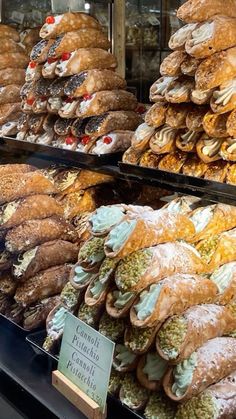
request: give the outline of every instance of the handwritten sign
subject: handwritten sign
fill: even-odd
[[[65,324],[59,360],[58,370],[93,400],[100,406],[103,412],[105,411],[106,401],[112,363],[114,348],[114,343],[86,324],[68,312]]]

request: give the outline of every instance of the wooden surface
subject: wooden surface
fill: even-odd
[[[125,44],[126,36],[125,19],[125,0],[114,0],[113,11],[113,52],[117,58],[118,64],[117,71],[120,76],[125,78]]]

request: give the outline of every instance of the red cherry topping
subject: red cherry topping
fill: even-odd
[[[90,141],[90,136],[84,136],[81,138],[81,142],[84,146],[87,145]]]
[[[48,64],[51,64],[57,61],[57,58],[49,57],[47,60]]]
[[[29,67],[32,69],[36,68],[37,64],[36,62],[32,61],[29,62]]]
[[[138,106],[138,108],[136,110],[137,113],[142,114],[146,112],[146,108],[142,105]]]
[[[67,137],[65,141],[67,145],[71,145],[75,142],[76,142],[77,139],[74,137]]]
[[[83,98],[85,101],[92,99],[92,95],[86,94],[85,95],[84,93]]]
[[[55,19],[54,16],[48,16],[46,19],[46,23],[48,24],[52,24],[55,23]]]
[[[61,56],[61,60],[64,61],[66,61],[70,59],[71,55],[72,54],[68,52],[64,52]]]
[[[112,142],[112,138],[110,136],[106,136],[105,138],[104,136],[103,142],[106,144],[110,144]]]
[[[47,96],[43,96],[42,98],[41,96],[41,101],[46,101],[47,100]]]
[[[75,100],[71,97],[66,97],[65,100],[66,103],[71,103]]]
[[[35,98],[30,98],[26,100],[26,103],[30,106],[32,106],[35,100]]]

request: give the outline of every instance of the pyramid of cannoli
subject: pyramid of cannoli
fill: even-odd
[[[116,73],[117,61],[113,54],[109,53],[110,44],[98,21],[91,16],[83,13],[67,13],[62,15],[54,16],[48,16],[40,31],[41,40],[34,46],[31,52],[29,65],[26,71],[26,82],[21,92],[23,116],[18,125],[19,132],[17,139],[53,146],[65,149],[100,155],[125,150],[130,146],[133,132],[143,120],[137,111],[138,105],[136,97],[127,91],[125,80]]]
[[[72,313],[116,343],[109,391],[130,408],[143,414],[147,419],[172,418],[184,419],[223,418],[236,418],[236,388],[235,383],[236,357],[236,209],[232,206],[217,204],[204,206],[199,198],[182,197],[173,199],[158,211],[146,206],[120,204],[100,207],[90,216],[87,228],[90,236],[80,249],[77,262],[70,272],[70,299],[65,297],[49,314],[47,320],[47,336],[43,346],[45,350],[55,353],[59,350],[67,311]]]
[[[154,104],[146,115],[145,123],[138,127],[131,142],[131,146],[123,157],[123,162],[206,179],[221,182],[236,184],[236,50],[236,26],[235,1],[211,0],[188,0],[177,10],[177,15],[183,22],[184,26],[171,36],[169,46],[172,51],[163,61],[160,67],[161,76],[153,85],[150,90],[150,99]]]

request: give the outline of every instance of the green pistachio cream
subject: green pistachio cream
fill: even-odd
[[[96,212],[91,216],[89,221],[90,221],[92,228],[92,232],[96,234],[101,234],[105,233],[109,230],[115,225],[121,222],[124,216],[124,213],[121,207],[117,206],[113,205],[115,206],[102,206],[96,210]]]
[[[119,224],[111,230],[107,239],[105,243],[106,247],[110,249],[110,251],[114,252],[118,252],[120,250],[134,230],[136,226],[137,222],[136,220],[131,220],[127,221],[124,221]]]
[[[169,399],[163,394],[158,392],[151,394],[144,413],[144,417],[147,419],[174,419],[175,417],[176,409],[176,405]]]
[[[115,290],[113,293],[114,303],[113,303],[116,308],[121,310],[122,309],[127,305],[134,296],[135,294],[131,292],[123,293],[121,291]]]
[[[112,369],[110,377],[109,385],[108,390],[110,394],[116,395],[119,391],[123,381],[123,375],[116,371],[117,370]]]
[[[186,392],[188,388],[192,381],[194,370],[197,365],[197,355],[195,351],[189,358],[183,361],[176,366],[173,371],[174,382],[172,386],[172,390],[173,394],[177,397],[182,397]]]
[[[150,265],[152,257],[152,249],[142,249],[144,250],[139,250],[126,257],[120,262],[116,271],[115,277],[115,281],[119,289],[124,292],[132,290],[132,288],[136,286]]]
[[[233,275],[233,269],[232,269],[235,264],[236,263],[232,262],[222,266],[213,273],[210,277],[210,279],[217,285],[220,294],[223,294],[226,289],[229,285],[232,279]]]
[[[138,383],[135,377],[131,374],[125,374],[124,380],[122,386],[123,393],[122,402],[132,409],[139,408],[137,407],[141,406],[147,402],[149,394],[148,390],[147,390]]]
[[[105,258],[100,267],[99,274],[99,280],[102,284],[107,282],[111,277],[114,273],[119,262],[119,258]]]
[[[187,331],[187,322],[183,315],[177,315],[172,317],[169,321],[164,324],[157,334],[159,342],[159,346],[162,351],[170,360],[175,360],[178,356],[182,345],[186,337]]]
[[[149,345],[151,337],[153,336],[154,330],[156,329],[155,327],[147,328],[143,328],[143,329],[132,327],[129,331],[128,337],[126,337],[126,339],[125,343],[126,347],[132,351],[137,352],[142,352]]]
[[[136,311],[137,317],[138,319],[143,321],[147,319],[148,317],[152,315],[153,312],[158,301],[159,296],[162,288],[162,283],[157,283],[159,284],[155,284],[151,285],[148,291],[143,291],[140,295],[140,300],[138,304],[134,307]]]
[[[74,275],[73,280],[75,284],[82,285],[87,283],[92,278],[94,274],[89,272],[85,272],[81,266],[76,266],[74,270]]]
[[[80,291],[75,289],[70,283],[71,282],[68,282],[63,289],[60,295],[60,299],[64,305],[65,304],[68,308],[70,310],[71,310],[77,305],[80,294]]]
[[[166,371],[167,371],[168,363],[163,359],[156,353],[148,353],[146,356],[146,362],[143,371],[147,376],[149,381],[160,381],[163,377]]]
[[[99,323],[99,332],[114,342],[118,341],[123,336],[125,328],[125,323],[124,319],[114,318],[111,317],[105,312],[102,316]]]
[[[102,238],[94,237],[86,242],[81,248],[79,254],[79,260],[85,262],[92,264],[100,262],[103,260],[105,256],[104,251],[104,239]]]
[[[205,392],[197,396],[192,398],[184,404],[180,404],[177,411],[176,418],[177,419],[217,419],[219,416],[219,410],[217,406],[217,400],[213,396],[206,392]]]
[[[115,348],[115,354],[113,363],[113,367],[118,370],[130,365],[134,362],[137,356],[128,350],[124,345],[118,344],[117,344]]]
[[[219,240],[219,236],[212,236],[214,237],[210,237],[208,240],[204,240],[201,244],[201,245],[197,247],[197,249],[203,259],[206,263],[210,263],[211,260],[217,247]]]
[[[48,335],[44,342],[43,347],[46,351],[50,351],[52,348],[56,340],[63,332],[65,321],[68,311],[67,309],[63,307],[59,307],[54,314],[48,325]]]
[[[90,292],[92,296],[95,300],[98,300],[103,292],[104,292],[106,288],[106,284],[101,284],[101,283],[98,278],[97,280],[95,280],[90,289]]]

